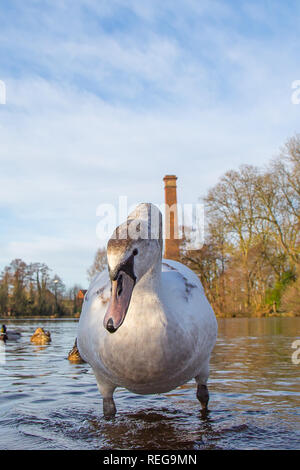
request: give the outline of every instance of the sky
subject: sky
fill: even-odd
[[[293,81],[300,80],[299,49],[300,2],[296,0],[281,1],[275,0],[75,0],[0,0],[0,79],[6,86],[6,102],[0,106],[0,270],[13,259],[20,258],[27,262],[44,262],[70,286],[75,283],[88,287],[86,272],[92,262],[96,250],[107,241],[97,237],[97,208],[104,203],[117,206],[119,196],[127,196],[129,204],[144,202],[163,203],[163,179],[164,174],[176,174],[178,178],[178,198],[180,203],[197,203],[226,171],[247,164],[265,166],[289,137],[299,132],[300,106],[291,102]]]

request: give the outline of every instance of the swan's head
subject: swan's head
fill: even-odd
[[[113,333],[120,327],[124,320],[130,304],[132,293],[134,288],[147,272],[156,264],[160,262],[162,250],[162,227],[161,214],[157,207],[151,204],[140,204],[136,208],[128,217],[126,222],[117,227],[109,241],[107,247],[107,257],[109,273],[111,281],[111,299],[104,320],[104,326],[109,332]]]

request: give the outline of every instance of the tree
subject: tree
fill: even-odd
[[[63,310],[64,311],[62,302],[64,294],[66,289],[64,284],[60,277],[56,274],[55,274],[53,278],[50,280],[49,287],[49,291],[54,295],[55,301],[55,313],[59,315],[63,314]]]
[[[231,170],[225,173],[204,199],[206,207],[206,233],[204,247],[200,250],[189,251],[183,246],[181,259],[199,275],[207,295],[217,313],[222,314],[260,314],[271,311],[277,311],[283,297],[287,306],[285,291],[289,293],[289,286],[299,275],[300,217],[300,134],[287,141],[279,156],[265,169],[244,165],[237,170]],[[297,292],[297,284],[294,285],[292,292]]]
[[[68,300],[65,291],[65,286],[61,279],[56,274],[55,280],[50,278],[50,270],[47,265],[40,263],[33,263],[27,264],[19,258],[11,262],[10,265],[5,267],[0,275],[0,315],[5,316],[11,314],[14,316],[29,316],[42,315],[49,316],[57,313],[64,314],[68,312]]]
[[[20,259],[16,259],[11,262],[9,268],[11,273],[12,291],[11,312],[16,316],[20,315],[25,313],[27,308],[26,293],[25,289],[26,285],[26,281],[28,276],[28,268],[25,262]]]
[[[1,316],[5,316],[7,313],[9,309],[9,269],[10,268],[6,267],[3,272],[1,276],[0,283],[0,312]]]
[[[288,285],[282,297],[282,306],[284,310],[293,314],[294,315],[300,315],[300,268],[298,268],[296,280]]]
[[[76,313],[80,312],[82,303],[80,299],[78,299],[78,292],[83,288],[79,285],[75,284],[73,287],[68,290],[68,298],[70,302],[70,306],[72,314],[76,314]]]
[[[222,177],[220,182],[213,188],[209,192],[205,200],[208,216],[210,220],[210,224],[214,229],[215,237],[219,230],[218,224],[222,221],[223,238],[230,254],[234,257],[238,256],[242,270],[240,270],[240,281],[243,285],[245,294],[244,299],[244,308],[248,311],[252,303],[253,295],[253,269],[255,265],[250,260],[250,250],[257,241],[258,227],[256,213],[257,204],[256,183],[259,171],[256,167],[243,165],[239,171],[229,171]],[[252,258],[254,253],[252,250]]]
[[[104,270],[107,266],[107,257],[105,248],[99,248],[96,253],[94,259],[92,266],[88,269],[87,273],[88,277],[88,280],[91,281],[94,276],[98,273]]]
[[[261,209],[259,217],[263,221],[268,225],[277,244],[279,249],[283,250],[289,258],[292,264],[299,264],[299,257],[300,253],[299,249],[300,243],[299,231],[300,225],[300,133],[287,141],[280,154],[271,164],[268,170],[257,179],[256,184],[256,190]]]
[[[49,290],[48,290],[50,282],[50,270],[48,266],[44,263],[32,263],[30,266],[31,277],[31,281],[35,284],[36,289],[36,293],[34,305],[35,311],[40,312],[47,312],[51,310],[52,313],[52,308],[50,310],[49,300]]]

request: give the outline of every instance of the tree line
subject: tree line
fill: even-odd
[[[51,276],[51,269],[44,263],[33,263],[27,264],[20,259],[15,259],[7,266],[3,270],[0,276],[0,316],[4,317],[9,316],[70,316],[80,312],[81,307],[81,303],[77,296],[80,286],[76,285],[69,289],[66,288],[59,275]]]
[[[217,314],[230,316],[247,315],[260,315],[279,312],[289,312],[294,315],[300,315],[300,162],[300,133],[286,141],[279,154],[265,169],[245,164],[237,170],[230,170],[224,174],[216,185],[209,190],[204,200],[206,215],[206,234],[204,246],[201,250],[188,250],[184,240],[181,251],[181,261],[186,264],[199,275],[207,295]]]

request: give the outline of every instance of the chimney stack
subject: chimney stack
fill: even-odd
[[[177,177],[174,175],[166,175],[163,179],[165,186],[165,239],[164,258],[176,260],[180,259],[179,258],[179,250],[178,227],[177,195],[176,184]]]

